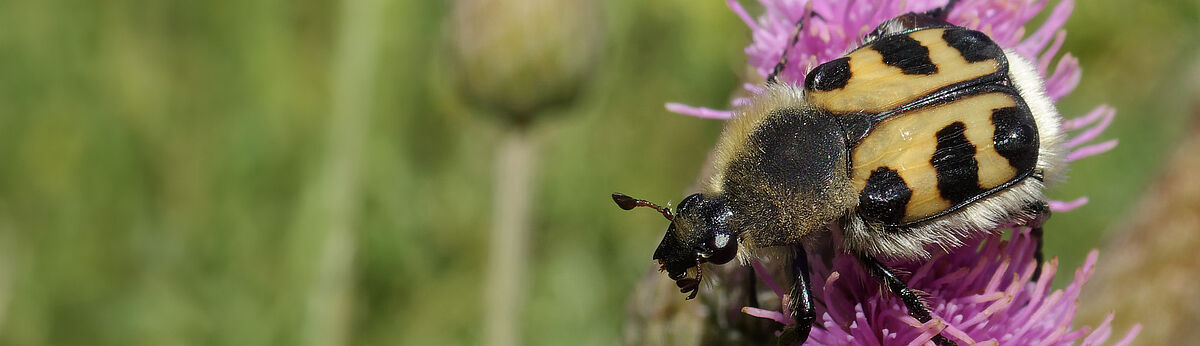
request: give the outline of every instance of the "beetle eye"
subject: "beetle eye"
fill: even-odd
[[[720,249],[721,248],[725,248],[728,244],[729,239],[729,235],[725,234],[717,234],[714,238],[713,244],[716,248]]]
[[[714,250],[707,259],[709,263],[722,264],[729,262],[736,256],[737,248],[737,242],[727,234],[717,234],[714,238],[712,243]]]

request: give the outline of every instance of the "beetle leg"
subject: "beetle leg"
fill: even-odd
[[[1044,260],[1043,249],[1044,240],[1043,239],[1043,225],[1050,218],[1051,211],[1047,203],[1043,202],[1038,202],[1028,207],[1035,213],[1035,217],[1026,225],[1031,228],[1030,235],[1035,241],[1034,259],[1036,262],[1036,269],[1031,279],[1036,282],[1040,277]]]
[[[759,308],[759,304],[757,296],[757,277],[754,270],[751,268],[744,268],[746,274],[744,291],[746,292],[747,298],[747,307]]]
[[[791,273],[793,281],[790,291],[789,309],[795,324],[784,329],[779,340],[779,345],[790,345],[803,342],[807,340],[816,316],[809,281],[809,267],[806,253],[802,246],[796,246],[794,258],[791,267]]]
[[[949,0],[946,4],[942,6],[925,12],[924,14],[937,19],[946,21],[949,13],[957,4],[960,0]]]
[[[860,260],[867,268],[871,274],[879,280],[895,295],[901,299],[907,308],[909,315],[923,323],[930,321],[932,318],[930,311],[920,299],[917,295],[915,290],[910,289],[892,270],[871,256],[860,256]],[[938,345],[955,345],[957,344],[942,335],[938,334],[931,339]]]
[[[766,84],[770,85],[775,84],[778,82],[777,78],[778,74],[782,73],[787,63],[787,56],[791,48],[797,44],[803,28],[804,22],[808,16],[804,16],[797,21],[796,25],[791,37],[788,41],[788,45],[784,47],[783,51],[778,61],[766,78]]]

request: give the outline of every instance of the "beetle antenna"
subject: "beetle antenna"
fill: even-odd
[[[637,207],[649,207],[654,209],[661,213],[664,217],[670,221],[674,222],[674,217],[671,212],[670,209],[659,206],[651,202],[634,198],[620,193],[613,193],[612,198],[617,205],[622,209],[627,210],[631,210]]]

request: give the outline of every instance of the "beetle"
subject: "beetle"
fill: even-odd
[[[962,245],[964,240],[1009,224],[1029,226],[1037,242],[1035,280],[1042,266],[1042,226],[1049,216],[1044,190],[1047,183],[1059,180],[1065,167],[1060,115],[1046,94],[1043,80],[1028,60],[1001,48],[984,33],[950,24],[945,17],[959,0],[950,0],[945,6],[925,12],[905,14],[884,22],[865,36],[861,46],[808,72],[801,86],[780,83],[776,77],[786,65],[787,48],[767,78],[764,91],[736,110],[715,146],[714,172],[700,192],[685,197],[674,211],[618,192],[611,195],[620,208],[651,207],[671,221],[653,257],[689,300],[695,297],[703,278],[703,265],[721,265],[739,257],[743,263],[769,249],[785,249],[791,256],[790,310],[796,324],[783,330],[781,345],[806,340],[815,318],[805,249],[832,230],[841,232],[835,247],[857,257],[862,266],[904,302],[909,314],[923,323],[931,319],[930,310],[894,271],[879,259],[927,261],[930,247],[951,250]],[[954,344],[940,334],[933,339],[937,344]],[[798,21],[793,46],[804,23]]]

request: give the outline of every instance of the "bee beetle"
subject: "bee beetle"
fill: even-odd
[[[819,65],[807,74],[802,87],[780,83],[775,79],[786,63],[787,50],[766,80],[765,90],[735,112],[717,142],[713,174],[701,192],[685,197],[674,211],[615,192],[613,199],[621,208],[652,207],[671,222],[653,257],[689,300],[695,297],[703,278],[703,264],[723,264],[740,257],[743,264],[766,249],[786,249],[791,258],[790,310],[796,324],[783,330],[781,345],[805,341],[816,317],[809,282],[805,246],[811,246],[821,233],[840,230],[835,247],[857,257],[867,271],[904,302],[909,314],[923,323],[932,319],[929,309],[881,259],[918,261],[930,258],[929,248],[954,249],[965,240],[1008,224],[1030,226],[1038,244],[1034,255],[1040,274],[1042,224],[1050,216],[1043,189],[1064,171],[1060,116],[1045,92],[1042,79],[1029,61],[1000,47],[984,33],[946,23],[946,15],[958,0],[950,0],[946,6],[926,12],[905,14],[880,24],[863,39],[863,44],[840,58]],[[933,339],[937,344],[954,344],[940,334]],[[791,41],[794,45],[804,22],[802,18]]]

